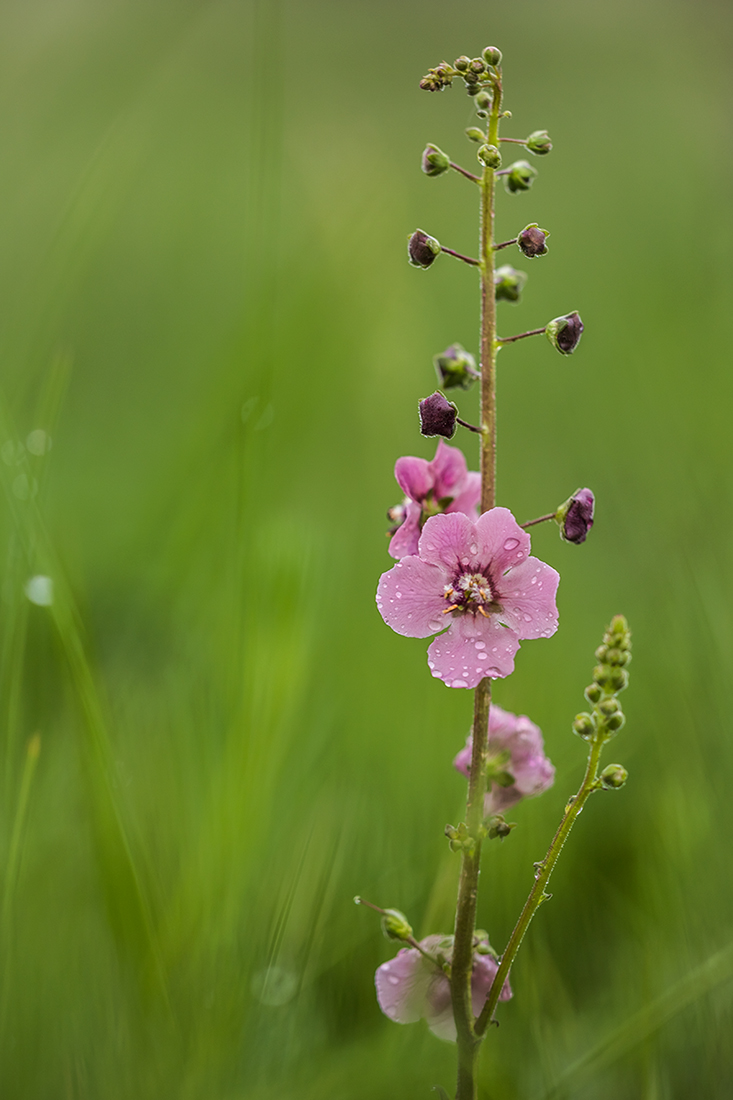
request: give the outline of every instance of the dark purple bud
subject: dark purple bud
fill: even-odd
[[[450,440],[455,433],[456,427],[457,407],[448,401],[441,392],[437,391],[419,402],[419,413],[422,435],[427,437],[440,436]]]
[[[561,537],[566,541],[579,545],[585,541],[594,521],[594,496],[591,490],[587,488],[580,488],[558,510],[555,517],[560,527]]]
[[[442,353],[434,358],[434,364],[440,381],[444,388],[454,388],[459,387],[467,391],[480,376],[476,368],[476,362],[473,356],[469,353],[458,343],[450,346]]]
[[[426,269],[430,267],[441,251],[440,243],[434,238],[418,228],[410,237],[408,243],[408,258],[412,266]]]
[[[546,243],[546,239],[550,234],[538,226],[537,223],[531,223],[520,232],[517,239],[518,246],[525,256],[529,258],[545,255],[548,250]]]
[[[546,335],[555,348],[564,355],[569,355],[573,353],[579,343],[584,327],[581,319],[578,313],[576,311],[553,320],[546,326]]]
[[[421,167],[423,172],[430,177],[441,175],[450,168],[450,158],[441,150],[435,145],[431,143],[427,145],[423,152],[422,156]]]

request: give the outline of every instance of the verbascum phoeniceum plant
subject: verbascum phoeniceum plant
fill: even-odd
[[[551,787],[555,770],[545,754],[542,732],[528,717],[511,714],[492,704],[492,682],[511,675],[520,641],[550,637],[557,630],[557,571],[530,554],[529,526],[554,519],[565,542],[582,545],[593,525],[594,495],[582,487],[551,513],[522,524],[496,498],[496,373],[498,352],[515,341],[544,333],[556,351],[567,356],[576,351],[584,326],[576,311],[552,319],[542,327],[506,337],[497,336],[497,302],[519,302],[527,274],[497,261],[497,254],[514,247],[528,260],[546,256],[548,232],[531,222],[507,242],[494,240],[495,191],[499,180],[511,196],[530,189],[538,173],[528,159],[503,165],[503,151],[518,145],[535,157],[547,156],[553,147],[547,132],[539,129],[523,139],[500,136],[501,121],[512,116],[504,109],[501,51],[490,45],[476,59],[463,56],[430,70],[420,83],[422,89],[439,92],[462,80],[477,109],[478,123],[465,131],[475,145],[480,172],[467,171],[432,143],[423,150],[422,169],[429,178],[456,171],[477,189],[480,217],[479,254],[476,259],[450,249],[419,228],[408,238],[408,262],[428,270],[443,252],[477,269],[481,312],[479,364],[457,343],[434,358],[441,388],[418,403],[421,435],[439,438],[434,458],[401,457],[394,472],[405,499],[387,513],[392,523],[389,553],[398,562],[380,577],[376,603],[385,622],[400,635],[418,638],[434,637],[427,650],[429,671],[452,689],[474,691],[474,718],[469,738],[452,763],[468,780],[465,820],[445,830],[451,849],[461,858],[453,931],[432,933],[418,942],[404,913],[355,898],[380,913],[384,935],[404,946],[375,973],[378,1004],[388,1018],[403,1025],[424,1018],[436,1036],[457,1043],[457,1100],[476,1100],[478,1055],[500,1002],[512,999],[510,973],[528,926],[548,895],[546,887],[566,839],[591,793],[623,787],[628,774],[619,763],[600,769],[601,752],[626,721],[617,696],[627,686],[631,644],[626,618],[617,615],[605,631],[590,685],[585,690],[588,709],[575,717],[573,731],[589,744],[586,770],[577,793],[570,797],[545,857],[535,864],[532,887],[506,946],[499,954],[475,923],[483,841],[507,837],[515,825],[504,818],[508,808]],[[468,424],[443,391],[468,389],[476,382],[480,390],[480,424]],[[462,451],[447,444],[460,426],[479,434],[481,471],[469,472]]]

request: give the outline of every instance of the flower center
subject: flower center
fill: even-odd
[[[487,610],[494,602],[494,595],[488,579],[482,573],[462,573],[452,583],[444,586],[444,597],[449,605],[443,612],[445,614],[454,610],[469,611],[474,614],[479,613],[488,618]]]

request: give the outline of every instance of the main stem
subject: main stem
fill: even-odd
[[[451,995],[457,1035],[458,1070],[456,1100],[477,1100],[476,1067],[481,1037],[476,1031],[472,1005],[471,982],[478,887],[482,841],[483,806],[486,789],[486,763],[491,692],[491,680],[487,676],[477,686],[474,699],[473,742],[466,815],[470,844],[463,852],[456,912],[451,970]],[[480,233],[481,321],[480,355],[481,361],[480,397],[481,406],[480,435],[481,513],[494,507],[496,496],[496,310],[494,282],[494,210],[495,170],[485,167],[480,183]],[[498,78],[495,85],[488,134],[488,144],[497,145],[501,99],[501,84]]]

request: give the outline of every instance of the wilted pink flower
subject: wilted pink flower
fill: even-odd
[[[484,811],[486,816],[502,812],[522,799],[540,794],[549,788],[554,782],[555,768],[544,753],[544,744],[541,730],[525,716],[518,716],[492,704],[489,717],[488,760],[490,781],[493,773],[496,778],[491,782],[485,798]],[[469,733],[466,744],[453,761],[455,767],[465,776],[469,776],[473,739]],[[514,780],[510,785],[503,785],[510,776]]]
[[[415,949],[401,949],[395,958],[385,963],[376,970],[375,981],[380,1009],[392,1020],[399,1023],[413,1023],[424,1017],[430,1028],[439,1038],[455,1041],[456,1031],[453,1018],[449,979],[437,964],[433,964]],[[480,1015],[499,965],[492,956],[475,951],[472,974],[472,1004],[474,1016]],[[435,958],[438,954],[449,963],[453,945],[453,936],[431,935],[420,941],[421,948]],[[512,992],[507,979],[501,992],[500,1000],[505,1001],[511,998]]]
[[[397,633],[410,637],[426,637],[448,627],[428,648],[428,663],[433,675],[454,688],[474,688],[483,677],[505,677],[513,671],[514,659],[520,640],[551,636],[558,626],[555,596],[560,575],[548,565],[529,556],[530,538],[506,508],[493,508],[474,521],[460,512],[429,517],[419,538],[418,555],[407,556],[380,578],[376,602],[384,619]]]
[[[389,546],[389,553],[396,559],[417,554],[422,520],[427,516],[443,512],[462,512],[476,519],[481,490],[479,473],[467,471],[464,455],[458,448],[450,446],[440,439],[434,459],[429,462],[422,458],[407,456],[399,458],[395,465],[395,476],[406,497],[405,503],[390,511],[390,515],[401,519],[401,524],[393,536]]]

